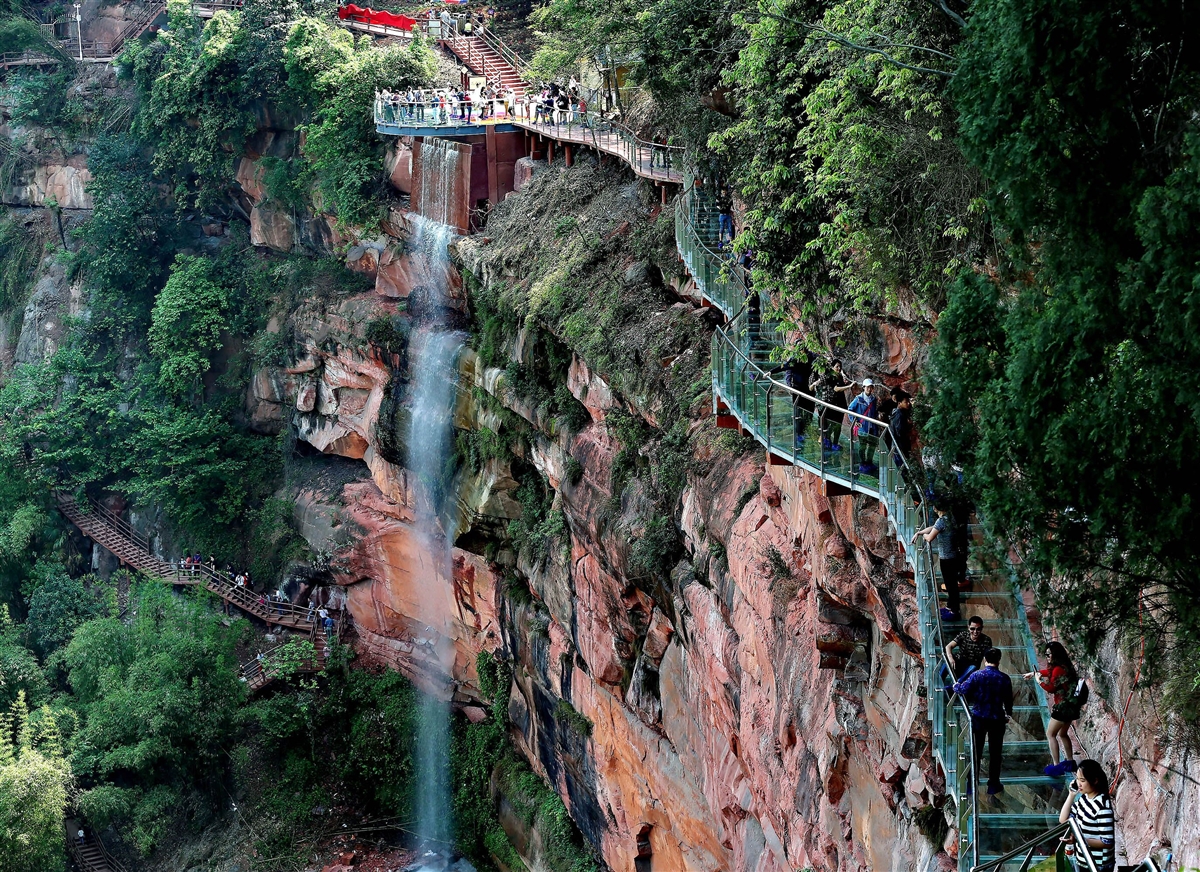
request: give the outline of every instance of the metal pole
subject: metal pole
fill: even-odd
[[[75,3],[74,7],[76,15],[78,46],[78,58],[81,62],[83,59],[83,46],[81,28],[81,3]]]

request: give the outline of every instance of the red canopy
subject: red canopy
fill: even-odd
[[[379,11],[350,4],[338,7],[338,17],[342,20],[352,20],[370,24],[385,26],[407,31],[411,30],[416,23],[414,19],[404,15],[396,14],[385,11]]]

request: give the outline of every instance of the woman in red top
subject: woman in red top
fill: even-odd
[[[1073,747],[1069,734],[1070,724],[1079,717],[1078,707],[1069,702],[1078,675],[1064,647],[1060,642],[1052,641],[1047,644],[1046,651],[1048,662],[1046,669],[1025,674],[1026,680],[1036,677],[1043,690],[1053,695],[1053,706],[1046,734],[1051,757],[1054,762],[1043,770],[1046,775],[1056,776],[1075,771],[1076,765],[1073,756]],[[1060,762],[1060,743],[1064,759]]]

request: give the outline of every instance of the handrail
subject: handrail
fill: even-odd
[[[728,261],[732,258],[713,251],[695,226],[695,221],[701,214],[710,215],[717,211],[711,207],[701,207],[693,193],[694,179],[688,178],[685,183],[685,195],[676,199],[675,210],[676,243],[678,250],[704,297],[714,304],[727,319],[732,319],[741,309],[749,297],[751,286],[744,269]],[[713,269],[713,264],[724,264],[720,269]]]
[[[497,35],[493,31],[490,25],[481,22],[477,25],[479,37],[509,63],[524,81],[530,65],[516,52],[512,49]]]
[[[1082,856],[1089,872],[1099,872],[1088,849],[1079,823],[1074,817],[1065,822],[1057,824],[1004,855],[971,867],[971,872],[998,872],[1005,864],[1025,855],[1022,865],[1015,872],[1026,872],[1038,848],[1056,837],[1061,837],[1069,829],[1074,840],[1076,857]]]

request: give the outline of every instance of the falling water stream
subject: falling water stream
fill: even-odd
[[[445,325],[447,249],[455,231],[441,223],[417,218],[414,245],[428,260],[427,296],[420,307],[430,315],[412,337],[410,361],[413,384],[408,442],[408,468],[416,480],[416,527],[422,558],[417,564],[421,575],[416,581],[423,616],[441,621],[448,613],[442,606],[452,574],[451,556],[456,524],[452,501],[448,500],[442,474],[451,448],[451,434],[456,391],[457,361],[464,337]],[[449,764],[450,704],[447,694],[425,694],[422,699],[417,738],[417,829],[426,850],[446,849],[452,837]],[[448,626],[431,626],[426,641],[432,661],[429,672],[449,678],[453,672],[454,651]]]
[[[462,157],[456,143],[438,138],[425,138],[421,145],[421,163],[419,185],[419,203],[422,214],[430,220],[446,225],[452,222],[455,189]]]

